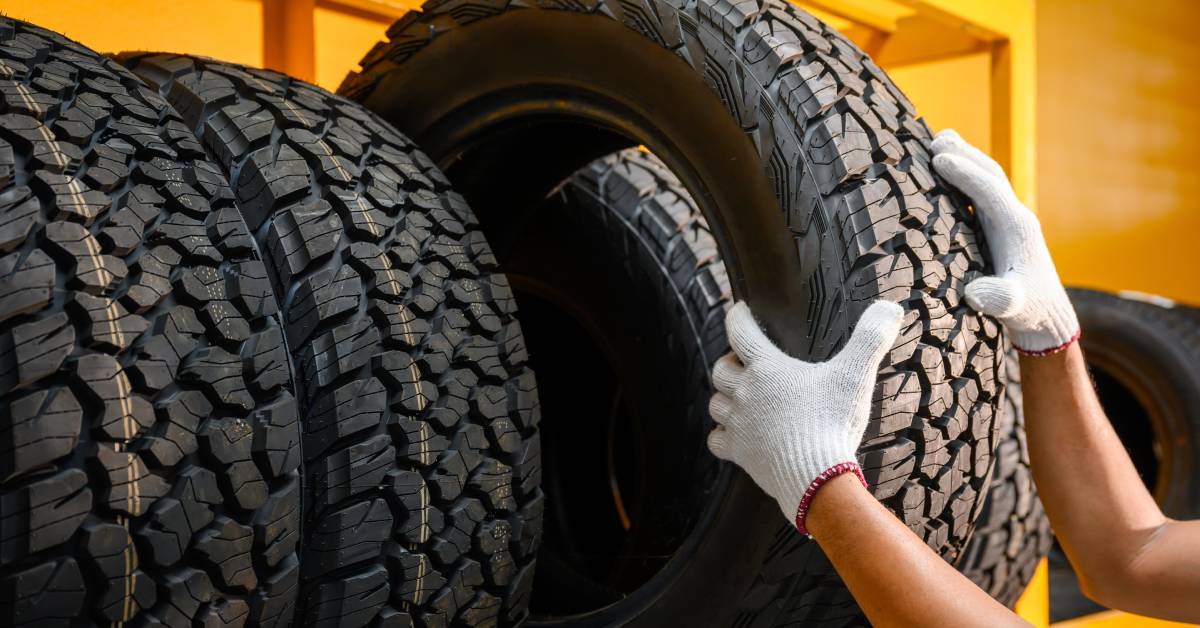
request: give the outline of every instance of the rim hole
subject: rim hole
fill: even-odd
[[[539,393],[543,416],[551,419],[542,421],[543,487],[546,497],[543,538],[531,607],[533,614],[554,616],[580,613],[618,601],[623,593],[613,586],[612,575],[628,535],[613,497],[613,479],[609,471],[617,453],[609,444],[615,425],[628,414],[621,401],[619,381],[592,335],[563,309],[529,291],[519,289],[515,291],[521,313],[523,329],[533,366],[539,377]]]
[[[635,595],[652,597],[687,560],[698,544],[689,542],[704,526],[725,486],[720,463],[708,453],[704,442],[709,427],[703,370],[696,368],[693,337],[680,332],[685,316],[674,292],[664,289],[664,270],[630,225],[610,209],[578,191],[567,190],[526,213],[501,260],[515,293],[531,364],[539,379],[545,516],[530,608],[535,620],[562,621],[597,611],[621,615],[629,610],[623,602]]]
[[[1091,369],[1099,400],[1118,436],[1128,453],[1139,475],[1152,494],[1156,494],[1161,454],[1153,429],[1150,413],[1138,400],[1134,393],[1116,377],[1103,369],[1092,365]]]

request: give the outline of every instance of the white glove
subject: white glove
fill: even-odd
[[[1018,200],[1001,167],[985,154],[967,143],[953,130],[939,132],[932,145],[934,168],[945,180],[968,196],[979,213],[998,276],[978,278],[966,287],[965,296],[968,304],[975,310],[999,319],[1008,331],[1015,349],[1027,355],[1048,355],[1065,349],[1080,336],[1080,327],[1073,307],[1059,279],[1036,216]]]
[[[805,518],[812,497],[824,482],[840,473],[854,472],[866,486],[855,456],[866,427],[879,365],[897,338],[903,311],[896,303],[881,301],[872,304],[862,315],[845,347],[826,363],[807,363],[786,355],[765,336],[744,301],[733,305],[726,317],[727,336],[733,351],[717,360],[712,375],[716,391],[709,404],[710,413],[718,425],[708,436],[708,445],[714,456],[737,463],[768,494],[776,499],[785,517],[806,535]]]

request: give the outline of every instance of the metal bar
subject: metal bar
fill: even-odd
[[[419,9],[422,4],[422,0],[316,0],[316,6],[348,14],[354,14],[364,17],[381,21],[394,21],[409,11]]]
[[[928,3],[923,0],[894,0],[911,8],[919,15],[933,19],[953,28],[960,29],[965,33],[977,39],[990,42],[1005,39],[1005,34],[985,27],[971,21],[964,19],[960,16]]]
[[[1014,158],[1013,123],[1013,70],[1011,45],[1008,40],[993,42],[991,50],[991,77],[990,81],[991,107],[990,133],[991,137],[991,155],[1007,173],[1013,173]]]
[[[1031,579],[1026,588],[1014,606],[1014,611],[1023,619],[1028,622],[1035,628],[1047,628],[1049,624],[1049,587],[1048,560],[1044,557],[1038,564]]]
[[[311,82],[315,80],[315,63],[314,0],[263,0],[263,58],[264,66],[302,80]]]
[[[897,27],[896,21],[887,16],[871,10],[867,5],[851,0],[801,0],[801,4],[811,5],[826,12],[862,25],[887,33],[893,33]]]

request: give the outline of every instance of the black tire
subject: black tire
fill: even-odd
[[[571,420],[543,423],[546,522],[531,608],[535,619],[617,626],[635,618],[625,597],[654,599],[665,590],[675,596],[696,584],[676,577],[697,552],[693,528],[713,515],[715,490],[728,482],[729,469],[707,453],[704,440],[712,425],[706,406],[712,390],[707,373],[715,359],[728,350],[722,317],[731,295],[725,271],[705,222],[678,182],[654,157],[633,149],[599,160],[583,170],[535,212],[520,235],[497,252],[514,286],[539,383],[543,411]],[[668,607],[656,622],[662,626],[671,611]],[[610,607],[585,619],[584,615],[600,607]]]
[[[400,19],[341,88],[418,140],[471,203],[494,244],[526,223],[518,208],[535,205],[550,189],[595,158],[641,143],[663,160],[697,202],[727,263],[734,295],[749,300],[774,338],[799,358],[825,359],[841,345],[864,308],[877,297],[899,301],[909,312],[903,335],[882,369],[878,404],[861,453],[872,491],[946,559],[956,560],[977,515],[991,458],[1003,350],[997,323],[972,313],[960,297],[964,284],[985,268],[971,214],[930,172],[929,131],[883,72],[839,34],[782,0],[733,5],[707,0],[678,4],[638,1],[520,3],[450,0],[432,2]],[[738,517],[748,540],[734,550],[720,543],[703,543],[704,557],[728,552],[720,578],[709,577],[688,599],[654,606],[676,612],[676,623],[857,622],[857,610],[814,545],[799,538],[743,475],[733,479],[712,531]],[[700,553],[686,572],[710,569]]]
[[[1019,361],[1017,353],[1010,349],[1006,358],[1005,401],[1000,419],[999,440],[986,498],[973,534],[958,565],[959,570],[993,597],[1007,606],[1012,607],[1028,585],[1040,561],[1047,556],[1053,543],[1049,522],[1037,493],[1033,479],[1024,428]]]
[[[122,60],[172,102],[229,176],[247,221],[263,248],[277,290],[298,375],[305,464],[300,620],[307,625],[360,626],[376,621],[475,625],[517,622],[525,615],[541,516],[536,394],[510,289],[469,209],[434,165],[410,141],[355,103],[276,73],[178,55],[126,55]]]
[[[1090,290],[1070,289],[1069,294],[1083,328],[1080,341],[1104,408],[1144,481],[1168,516],[1183,519],[1200,518],[1200,318],[1187,308],[1174,308]]]
[[[0,622],[6,625],[191,625],[287,625],[297,594],[300,485],[300,441],[287,352],[269,279],[225,179],[171,108],[123,67],[61,36],[18,21],[0,18],[0,270]]]

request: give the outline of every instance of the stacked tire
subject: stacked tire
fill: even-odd
[[[0,270],[0,383],[3,447],[0,503],[3,525],[0,577],[4,623],[11,625],[65,623],[121,624],[140,618],[149,624],[216,623],[286,624],[297,594],[300,491],[297,407],[281,321],[267,272],[224,177],[174,111],[136,78],[114,62],[48,31],[0,17],[0,65],[5,73],[0,129]]]
[[[511,293],[470,211],[433,164],[411,142],[356,104],[279,74],[184,56],[133,54],[120,59],[172,103],[229,180],[247,223],[263,251],[281,307],[285,335],[297,372],[305,482],[297,620],[307,625],[365,625],[374,620],[487,623],[501,615],[510,623],[522,619],[528,598],[541,509],[538,481],[537,400]]]
[[[0,393],[3,405],[1,608],[6,624],[315,625],[519,623],[525,616],[540,525],[538,404],[511,295],[469,210],[421,151],[359,106],[279,75],[184,57],[121,56],[147,80],[63,37],[5,18],[0,23],[4,107],[0,114],[0,254]]]

